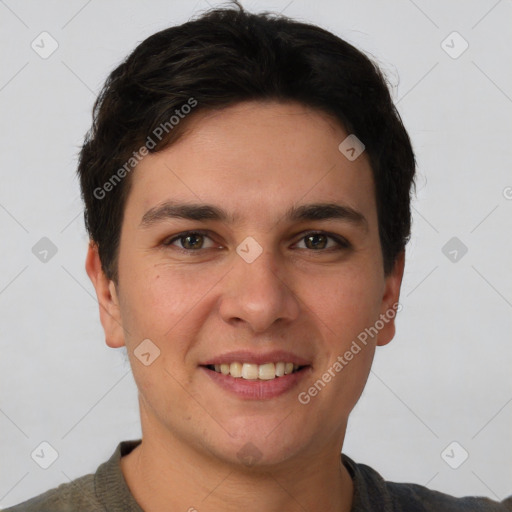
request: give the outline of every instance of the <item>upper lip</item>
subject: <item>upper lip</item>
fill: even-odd
[[[305,366],[310,365],[310,362],[306,359],[290,352],[281,350],[269,351],[271,352],[258,353],[244,350],[225,353],[211,358],[199,364],[203,366],[221,364],[226,364],[235,362],[255,364],[261,365],[266,363],[289,362],[299,366]]]

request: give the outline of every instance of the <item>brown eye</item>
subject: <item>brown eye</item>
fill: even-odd
[[[303,239],[306,248],[315,251],[321,251],[327,249],[339,250],[345,248],[345,249],[350,247],[350,245],[347,241],[340,237],[320,232],[313,232],[309,233],[302,237],[301,242]],[[330,240],[334,240],[334,245],[328,246]]]
[[[172,246],[177,245],[177,248],[182,250],[191,252],[206,248],[212,247],[212,245],[209,247],[204,247],[205,239],[209,239],[206,233],[198,231],[188,231],[190,232],[185,232],[163,242],[163,245],[168,246]]]
[[[199,234],[192,234],[180,238],[180,240],[185,241],[182,244],[183,248],[188,249],[196,249],[201,248],[203,240],[202,241],[203,235]]]
[[[306,242],[306,246],[311,249],[324,249],[327,244],[327,238],[325,235],[321,234],[313,234],[305,237]]]

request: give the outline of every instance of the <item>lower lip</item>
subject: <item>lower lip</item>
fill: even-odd
[[[213,371],[201,366],[200,369],[204,371],[216,384],[228,391],[243,399],[256,400],[261,400],[273,398],[280,396],[293,389],[309,373],[310,367],[305,367],[299,371],[269,380],[262,380],[256,379],[252,380],[241,378],[237,378],[217,372]]]

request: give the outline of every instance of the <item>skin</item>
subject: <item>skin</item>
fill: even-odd
[[[96,289],[107,346],[116,348],[126,345],[138,389],[143,443],[120,462],[131,493],[146,512],[195,508],[199,511],[277,511],[350,510],[353,493],[352,479],[340,459],[348,418],[366,383],[376,347],[390,342],[396,332],[393,319],[305,406],[296,399],[299,392],[306,391],[351,345],[353,340],[399,300],[405,255],[401,254],[391,275],[384,276],[371,167],[365,153],[351,162],[337,149],[348,133],[328,115],[296,103],[244,102],[220,111],[191,117],[187,133],[169,148],[144,158],[135,169],[121,230],[117,285],[102,272],[96,245],[90,244],[85,267]],[[283,348],[311,361],[311,369],[297,388],[271,400],[246,400],[232,395],[212,382],[197,365],[214,356],[242,348],[260,352]],[[167,200],[214,204],[240,216],[238,223],[167,218],[146,228],[140,226],[144,213]],[[343,220],[285,221],[284,214],[290,206],[331,201],[360,211],[367,220],[366,228]],[[160,350],[160,356],[149,366],[142,365],[133,352],[148,337]],[[250,235],[264,250],[256,260],[249,264],[235,252],[238,245]],[[318,231],[346,238],[351,247],[335,250],[336,240],[320,238],[320,250],[307,244],[307,231]],[[187,239],[163,244],[184,231],[199,229],[210,232],[185,253]],[[236,455],[249,441],[260,451],[260,459],[250,467]]]

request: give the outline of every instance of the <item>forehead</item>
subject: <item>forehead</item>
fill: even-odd
[[[259,218],[275,216],[278,209],[288,211],[292,205],[319,202],[339,202],[358,210],[364,209],[371,218],[374,208],[374,192],[371,168],[365,153],[352,162],[337,148],[349,134],[330,116],[320,111],[296,103],[245,102],[215,112],[197,113],[189,120],[184,135],[176,142],[162,151],[148,155],[138,164],[134,173],[127,208],[135,208],[139,216],[167,201],[175,200],[185,202],[217,204],[241,222],[246,222],[257,213]]]

